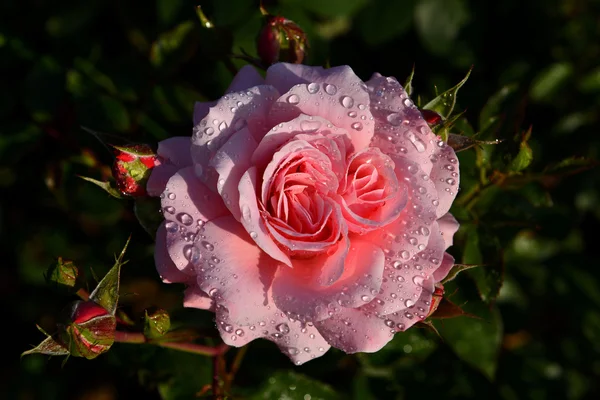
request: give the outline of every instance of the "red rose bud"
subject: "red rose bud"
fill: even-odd
[[[76,288],[76,286],[80,286],[80,280],[78,268],[69,260],[65,260],[61,257],[58,257],[57,261],[48,268],[46,275],[46,280],[50,285],[55,286],[59,289],[67,289],[71,290]]]
[[[123,194],[135,197],[139,197],[146,196],[146,182],[150,176],[151,170],[155,165],[156,156],[150,147],[142,144],[143,145],[114,146],[116,158],[112,170],[115,179],[119,190]]]
[[[432,298],[430,307],[427,317],[431,316],[437,309],[443,298],[444,293],[444,289],[442,284],[440,283],[436,283],[435,286],[434,293],[433,291]]]
[[[280,16],[267,15],[265,24],[259,34],[257,42],[257,47],[258,55],[266,67],[279,61],[300,64],[304,59],[308,45],[306,34],[297,24],[292,21]]]
[[[69,322],[63,328],[61,334],[61,341],[68,349],[71,355],[92,359],[109,350],[114,341],[116,326],[116,318],[103,307],[93,301],[76,301],[71,305]]]
[[[431,110],[423,109],[421,111],[423,117],[429,125],[437,125],[443,121],[442,116],[436,112]]]

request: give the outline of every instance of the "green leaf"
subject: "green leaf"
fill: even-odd
[[[502,109],[505,104],[517,90],[518,86],[514,84],[503,86],[500,90],[490,97],[481,111],[479,117],[479,132],[485,132],[495,125],[498,120],[498,116],[502,113]]]
[[[306,400],[308,397],[311,400],[332,400],[341,398],[331,387],[321,382],[312,379],[303,375],[292,372],[278,372],[269,378],[259,391],[255,395],[250,397],[251,400],[277,400],[281,399],[292,400]]]
[[[45,332],[44,332],[42,328],[38,326],[38,329],[42,332],[47,336],[39,345],[32,349],[24,352],[21,355],[21,357],[32,354],[43,354],[53,356],[64,355],[68,355],[70,354],[67,348],[63,345],[54,339],[49,335]]]
[[[446,277],[440,283],[444,284],[453,280],[463,271],[474,268],[485,266],[485,264],[454,264],[454,265],[451,269]]]
[[[112,185],[110,182],[104,182],[88,177],[82,176],[78,176],[81,178],[96,185],[104,190],[109,194],[114,197],[118,199],[125,199],[126,197],[122,195],[120,191],[114,187]]]
[[[532,150],[528,144],[528,141],[531,135],[531,128],[523,134],[522,137],[519,148],[519,151],[515,158],[511,162],[509,169],[513,172],[519,172],[523,170],[529,166],[533,159],[533,154]]]
[[[105,308],[110,314],[114,316],[116,311],[119,295],[120,273],[121,266],[125,263],[122,260],[130,241],[129,237],[122,251],[116,260],[114,265],[99,283],[95,289],[90,295],[90,299]]]
[[[534,80],[530,89],[530,95],[533,101],[550,103],[555,100],[555,96],[562,87],[567,84],[567,83],[573,74],[573,66],[568,63],[556,63],[551,65],[541,72]]]
[[[460,359],[483,373],[488,379],[493,380],[496,372],[499,351],[501,343],[503,330],[501,316],[496,307],[488,308],[483,303],[469,303],[468,311],[482,319],[476,319],[465,316],[454,318],[434,321],[435,326],[444,340]]]
[[[152,45],[150,55],[150,61],[155,67],[164,68],[173,68],[177,67],[186,61],[194,54],[198,44],[198,37],[194,22],[190,21],[184,21],[172,30],[162,33]]]
[[[449,118],[453,111],[456,103],[456,97],[459,90],[466,82],[471,74],[472,68],[471,67],[464,78],[455,86],[439,95],[428,103],[422,108],[428,109],[436,112],[441,115],[445,118]]]
[[[437,55],[443,55],[451,53],[454,48],[454,43],[458,35],[460,30],[469,20],[469,13],[464,0],[423,0],[417,3],[415,10],[415,20],[417,31],[424,45],[433,53]]]
[[[373,2],[361,12],[357,20],[358,28],[364,40],[368,45],[373,46],[379,45],[389,41],[403,34],[409,29],[413,19],[413,11],[418,0],[393,1],[383,0],[378,0]]]

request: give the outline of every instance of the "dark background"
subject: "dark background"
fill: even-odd
[[[593,162],[569,157],[597,159],[600,146],[600,2],[591,0],[505,0],[496,2],[471,0],[282,0],[265,2],[267,9],[296,21],[306,32],[310,42],[308,65],[350,65],[364,81],[375,71],[404,81],[415,65],[414,98],[429,99],[458,82],[473,64],[471,77],[459,93],[457,110],[463,111],[474,132],[480,131],[491,114],[499,118],[480,138],[504,140],[500,145],[461,151],[461,192],[453,209],[462,225],[451,253],[463,263],[485,263],[489,266],[461,275],[447,293],[459,289],[452,299],[483,319],[462,318],[437,322],[442,339],[429,330],[415,328],[399,335],[379,353],[348,356],[336,351],[296,368],[269,341],[252,342],[234,382],[233,398],[300,398],[310,392],[314,398],[394,399],[421,398],[584,399],[600,396],[600,277],[597,253],[600,224],[600,178]],[[218,343],[210,312],[180,309],[182,286],[161,284],[153,267],[153,239],[137,224],[131,201],[118,201],[76,175],[105,180],[110,176],[111,153],[97,138],[81,129],[82,125],[100,133],[106,143],[119,143],[125,140],[154,144],[170,136],[190,135],[193,101],[219,98],[232,78],[231,69],[244,63],[227,56],[244,51],[255,56],[255,39],[262,22],[257,3],[251,0],[49,1],[2,0],[0,8],[0,210],[2,354],[0,392],[8,399],[43,399],[190,398],[211,380],[211,359],[147,346],[118,344],[93,362],[72,357],[63,366],[60,359],[34,355],[19,360],[19,354],[44,339],[35,323],[52,332],[61,308],[76,297],[54,292],[44,281],[45,270],[58,255],[71,259],[83,270],[90,286],[109,269],[130,233],[132,240],[123,272],[122,308],[138,319],[145,308],[155,304],[170,310],[175,325],[194,325],[208,336],[203,343]],[[520,173],[511,168],[523,131],[531,127],[532,164]],[[204,30],[195,13],[199,4],[217,28]],[[497,172],[505,177],[473,195],[479,179],[486,181]],[[463,119],[452,132],[471,136],[471,129]]]

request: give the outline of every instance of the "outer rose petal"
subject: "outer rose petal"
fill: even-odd
[[[230,322],[240,325],[258,324],[266,318],[265,314],[268,310],[264,305],[268,302],[267,291],[270,287],[273,275],[279,264],[268,256],[258,248],[240,224],[231,216],[225,216],[206,223],[202,232],[202,238],[198,241],[183,248],[180,256],[188,258],[192,262],[196,269],[198,287],[209,295],[217,305],[217,309],[228,313]]]
[[[228,93],[243,91],[255,86],[264,85],[265,81],[255,68],[248,64],[242,67],[234,77],[232,82],[226,91]]]
[[[242,217],[241,222],[248,233],[257,245],[271,257],[291,267],[290,258],[277,246],[271,237],[260,212],[257,201],[257,172],[255,166],[246,171],[240,180],[239,186],[240,200],[240,208],[242,212]]]
[[[195,278],[190,274],[194,273],[187,268],[183,270],[178,269],[170,257],[167,248],[167,233],[165,227],[165,221],[159,227],[156,233],[155,243],[156,242],[154,255],[156,268],[163,282],[168,283],[194,282]]]
[[[441,150],[431,158],[434,161],[431,173],[431,178],[436,186],[438,192],[439,204],[437,211],[437,216],[440,217],[448,212],[457,194],[459,182],[458,166],[458,160],[454,151],[451,147],[442,142]]]
[[[391,156],[396,155],[405,157],[417,163],[426,174],[430,174],[432,164],[430,157],[437,152],[437,144],[439,140],[433,133],[419,111],[410,99],[405,91],[395,78],[387,78],[376,73],[367,83],[371,99],[371,107],[376,123],[376,134],[372,141],[371,146],[379,147],[381,151]]]
[[[257,324],[251,325],[237,325],[231,321],[227,312],[222,308],[217,308],[216,316],[217,326],[225,343],[232,346],[240,347],[257,338],[264,338],[276,343],[283,353],[287,355],[297,366],[305,362],[320,356],[327,352],[330,346],[311,323],[303,324],[299,321],[293,321],[275,308],[269,291],[268,297],[269,301],[263,306],[264,310],[259,310],[260,315],[265,315],[265,319]]]
[[[384,316],[383,324],[397,331],[404,331],[406,330],[416,323],[425,319],[430,308],[434,287],[434,278],[431,277],[423,282],[423,290],[419,299],[411,306],[401,311],[392,313]]]
[[[459,224],[452,214],[448,213],[440,217],[437,221],[443,238],[445,242],[446,249],[451,246],[452,246],[453,242],[453,237],[459,228]]]
[[[272,287],[274,300],[278,308],[293,318],[303,321],[316,321],[328,318],[330,313],[340,306],[355,308],[373,299],[380,289],[382,281],[384,258],[383,252],[375,246],[358,238],[352,238],[349,251],[345,260],[344,271],[340,278],[333,284],[329,286],[317,286],[315,282],[304,282],[295,272],[285,268],[278,269]]]
[[[190,286],[185,290],[184,295],[183,306],[187,308],[196,308],[206,310],[215,311],[214,302],[206,293],[201,290],[195,285]]]
[[[217,186],[217,190],[222,197],[226,205],[237,220],[241,220],[241,212],[239,206],[239,201],[240,195],[238,187],[240,178],[251,165],[250,159],[253,151],[258,145],[246,127],[232,135],[232,136],[227,142],[215,155],[210,162],[210,166],[214,168],[220,177]]]
[[[209,102],[197,102],[194,104],[193,121],[194,126],[198,125],[203,118],[205,118],[208,113],[210,108],[215,106],[217,103],[217,101],[211,101]]]
[[[166,221],[165,226],[167,233],[167,243],[168,251],[177,268],[181,270],[188,268],[189,261],[181,255],[182,249],[188,245],[190,241],[198,235],[199,231],[204,223],[218,217],[230,214],[219,196],[209,190],[196,176],[193,171],[193,167],[188,167],[181,170],[170,179],[161,199],[164,217]]]
[[[425,281],[429,280],[434,272],[440,265],[444,254],[445,244],[436,222],[431,227],[431,232],[427,247],[415,256],[407,260],[399,256],[387,258],[384,274],[385,280],[376,299],[368,304],[361,307],[365,311],[378,314],[388,314],[408,308],[418,300],[422,293]]]
[[[194,128],[191,151],[193,162],[205,168],[214,154],[227,140],[233,133],[239,131],[248,123],[248,127],[257,141],[267,132],[268,128],[264,126],[266,115],[278,93],[272,86],[257,86],[244,91],[229,94],[219,99],[216,105],[210,108],[208,113]]]
[[[190,146],[191,141],[189,137],[173,137],[160,142],[157,150],[158,160],[157,165],[153,168],[147,183],[146,188],[150,196],[159,196],[163,191],[170,177],[180,169],[192,165]]]
[[[441,265],[439,267],[434,273],[433,276],[436,283],[442,281],[446,277],[453,266],[455,261],[453,256],[448,253],[444,253]]]
[[[388,327],[384,325],[383,320],[373,314],[365,312],[360,309],[342,308],[343,309],[330,318],[322,321],[315,322],[315,326],[328,343],[337,348],[349,354],[360,352],[372,353],[381,349],[393,338],[393,334]]]

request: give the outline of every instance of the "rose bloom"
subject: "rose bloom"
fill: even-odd
[[[269,68],[264,79],[251,66],[242,67],[224,96],[211,103],[196,103],[192,137],[174,137],[159,143],[158,160],[147,185],[148,193],[161,198],[164,222],[157,231],[155,257],[157,269],[164,281],[186,283],[184,306],[215,311],[217,329],[227,344],[239,347],[259,337],[271,340],[298,365],[323,354],[332,346],[349,353],[378,351],[396,334],[428,316],[435,284],[445,277],[455,260],[446,252],[459,225],[448,212],[458,190],[459,172],[455,152],[431,131],[427,123],[396,79],[376,74],[365,83],[347,66],[326,68],[280,63]]]

